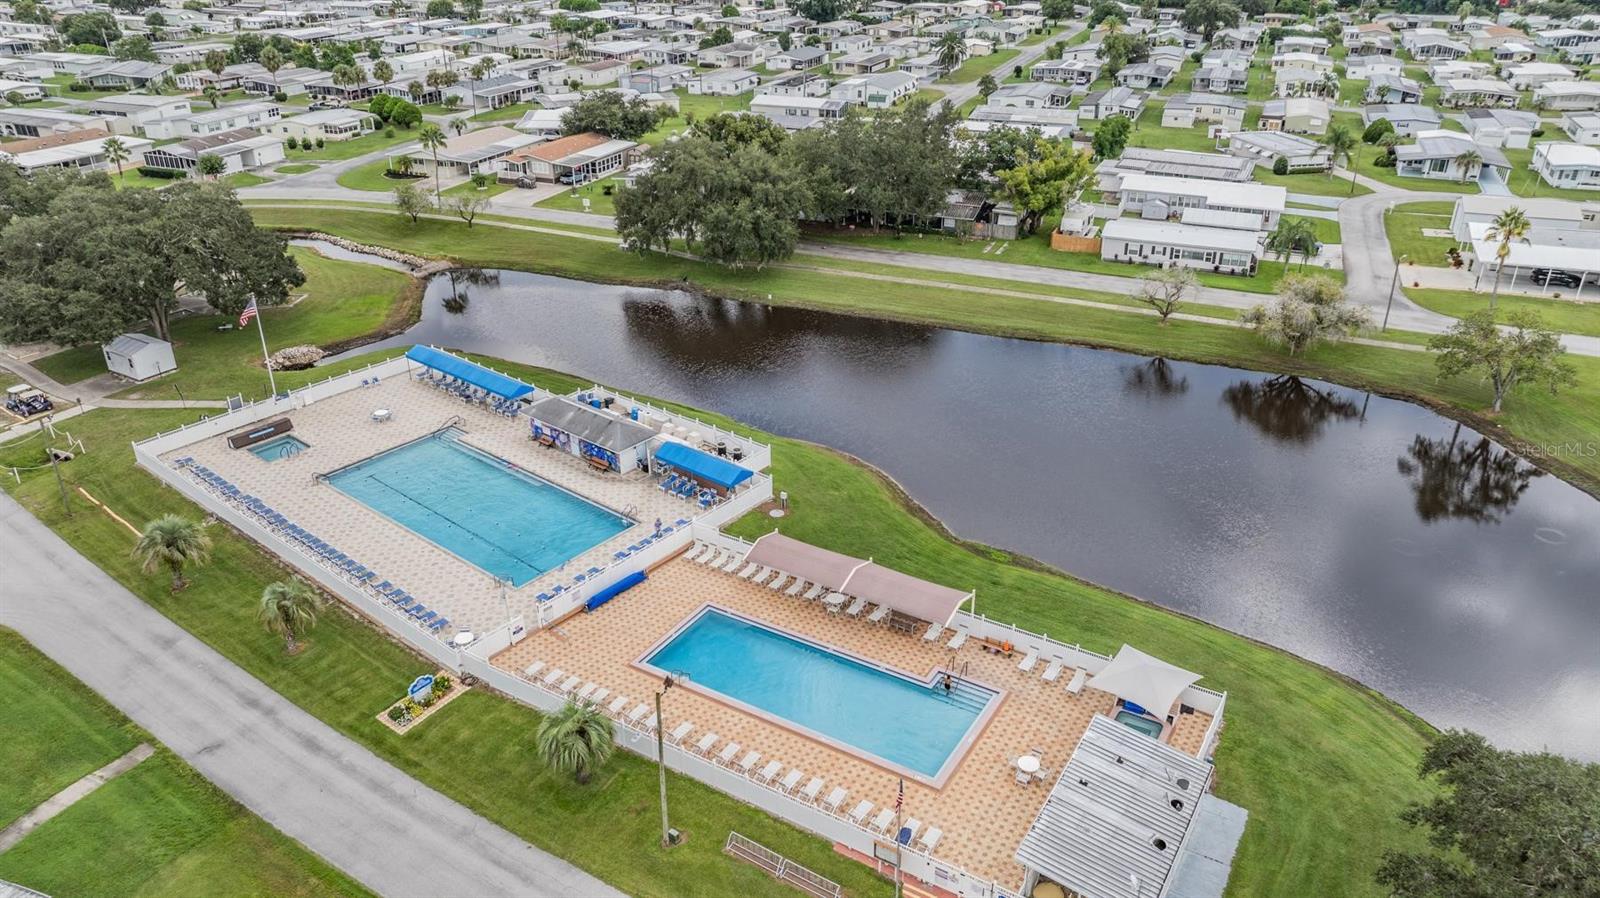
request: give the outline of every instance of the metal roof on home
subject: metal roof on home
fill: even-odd
[[[616,452],[621,452],[645,442],[657,435],[651,429],[632,421],[579,403],[566,397],[548,396],[532,403],[527,412],[530,417],[547,426],[552,427],[595,445]]]
[[[1210,205],[1280,211],[1286,206],[1287,190],[1281,186],[1251,183],[1235,183],[1204,179],[1170,177],[1140,173],[1129,173],[1123,177],[1121,191],[1201,197]]]
[[[1153,221],[1129,218],[1107,220],[1101,232],[1105,239],[1118,240],[1155,245],[1174,245],[1204,250],[1213,250],[1254,255],[1260,251],[1257,232],[1187,225],[1162,221]]]
[[[1212,770],[1208,764],[1100,714],[1095,715],[1014,855],[1018,862],[1086,898],[1126,898],[1161,895],[1193,822]]]
[[[1248,813],[1245,809],[1219,798],[1212,792],[1201,796],[1192,822],[1170,874],[1167,895],[1171,898],[1222,898],[1231,872],[1231,864],[1246,825]]]

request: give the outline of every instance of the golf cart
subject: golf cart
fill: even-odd
[[[16,384],[6,389],[5,408],[18,417],[25,418],[51,411],[54,407],[50,399],[42,392],[26,384]]]

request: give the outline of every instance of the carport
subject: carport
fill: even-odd
[[[1593,291],[1588,299],[1600,298],[1600,232],[1580,231],[1545,232],[1533,235],[1540,240],[1556,239],[1561,242],[1519,243],[1513,242],[1505,262],[1506,277],[1502,278],[1501,287],[1532,291],[1539,296],[1561,293],[1577,299],[1586,299],[1581,292],[1587,288]],[[1476,260],[1474,290],[1493,289],[1500,242],[1487,237],[1491,224],[1475,223],[1470,226],[1471,236],[1470,247]],[[1539,269],[1567,272],[1580,277],[1582,281],[1577,288],[1541,285],[1532,280],[1532,272]]]

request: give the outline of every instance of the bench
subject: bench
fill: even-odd
[[[611,465],[603,459],[592,456],[586,456],[585,461],[592,467],[599,471],[608,472],[611,470]]]

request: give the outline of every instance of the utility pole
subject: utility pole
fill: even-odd
[[[1392,279],[1384,317],[1380,332],[1386,331],[1387,325],[1389,318],[1400,272],[1400,265],[1404,264],[1409,259],[1408,255],[1401,255],[1397,261],[1394,275]]]
[[[73,517],[68,501],[68,495],[59,468],[59,463],[54,447],[47,446],[47,453],[58,487],[64,514],[68,518]],[[45,434],[49,419],[48,415],[40,420],[41,434]]]
[[[654,700],[657,735],[659,791],[661,818],[661,847],[670,848],[674,843],[668,817],[667,790],[667,783],[664,740],[665,724],[662,714],[662,703],[665,693],[675,685],[676,679],[688,676],[681,673],[675,674],[669,673],[664,677],[661,689],[655,692]]]

